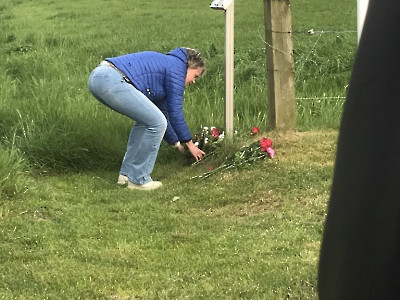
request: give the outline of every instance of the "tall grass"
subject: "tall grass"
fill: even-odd
[[[224,18],[222,13],[209,9],[209,1],[153,1],[146,3],[140,1],[109,3],[105,1],[59,1],[41,0],[33,1],[9,1],[2,2],[0,9],[0,37],[2,62],[0,66],[0,135],[9,140],[15,133],[15,146],[34,170],[63,172],[62,171],[98,168],[116,168],[124,151],[126,138],[132,122],[100,105],[89,93],[87,87],[87,78],[92,69],[104,58],[141,50],[153,50],[164,52],[179,46],[187,46],[199,49],[207,60],[207,75],[194,86],[187,89],[185,96],[185,114],[190,128],[193,133],[205,125],[223,126],[224,110],[223,102]],[[338,128],[340,116],[356,45],[355,20],[355,5],[342,0],[334,5],[310,1],[292,1],[294,52],[295,58],[298,131],[325,128]],[[263,1],[249,0],[236,2],[235,32],[235,130],[242,131],[256,125],[265,130],[269,130],[268,119],[267,90],[265,74],[265,51]],[[315,32],[312,36],[306,33],[311,27]],[[169,154],[162,149],[159,156]],[[1,142],[3,149],[9,147]]]
[[[10,197],[24,190],[25,189],[28,177],[28,167],[26,161],[24,157],[21,153],[15,146],[14,141],[11,141],[9,146],[6,142],[4,146],[0,146],[0,197]]]

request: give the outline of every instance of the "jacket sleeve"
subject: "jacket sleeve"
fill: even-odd
[[[181,64],[183,65],[179,68],[171,68],[167,75],[165,79],[166,91],[166,104],[168,113],[169,121],[172,131],[174,131],[179,141],[186,142],[192,139],[188,126],[184,117],[183,108],[183,102],[185,83],[186,74],[187,70],[185,65]],[[165,137],[167,141],[172,139],[172,132],[167,129]]]

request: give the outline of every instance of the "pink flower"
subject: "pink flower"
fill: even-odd
[[[275,153],[274,149],[270,148],[272,147],[268,147],[266,150],[266,151],[272,159],[273,157],[274,159]]]
[[[260,129],[256,126],[255,125],[252,129],[252,134],[254,134],[254,135],[259,133],[260,131]]]
[[[216,139],[218,139],[220,135],[220,133],[218,129],[219,128],[213,127],[211,129],[211,135]]]

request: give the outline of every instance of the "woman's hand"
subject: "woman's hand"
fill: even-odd
[[[180,141],[178,141],[172,146],[178,149],[178,151],[180,151],[182,153],[186,152],[185,151],[184,147],[181,145]]]
[[[186,152],[185,151],[185,148],[181,145],[179,143],[179,145],[175,147],[182,153]]]
[[[203,158],[206,154],[205,152],[204,152],[195,145],[192,140],[191,140],[186,143],[188,149],[192,155],[195,159],[197,161],[198,161]]]

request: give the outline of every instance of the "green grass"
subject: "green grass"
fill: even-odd
[[[154,176],[163,181],[164,187],[157,192],[132,191],[115,187],[116,172],[73,173],[55,177],[36,177],[30,184],[28,192],[17,201],[9,200],[2,202],[0,230],[2,238],[0,262],[2,278],[0,290],[5,299],[252,299],[316,299],[316,267],[322,228],[331,179],[335,149],[336,131],[326,132],[275,134],[271,136],[277,143],[278,158],[267,160],[245,170],[226,172],[206,180],[190,180],[191,175],[203,173],[202,167],[176,169],[179,160],[157,166]]]
[[[90,71],[105,57],[149,49],[164,52],[179,46],[189,46],[199,49],[207,59],[207,76],[188,89],[185,98],[185,113],[190,129],[194,132],[205,125],[223,127],[223,101],[224,21],[223,13],[209,9],[207,1],[186,2],[152,1],[151,5],[139,2],[128,5],[114,1],[111,6],[108,1],[71,1],[67,2],[39,0],[37,1],[7,1],[2,7],[0,40],[2,44],[1,87],[0,136],[9,137],[17,133],[16,147],[25,153],[31,165],[37,169],[61,171],[91,169],[99,167],[116,168],[119,164],[131,122],[102,106],[88,93],[87,80]],[[302,131],[315,129],[338,128],[343,103],[356,45],[355,20],[355,6],[344,1],[334,5],[312,1],[292,2],[298,121],[297,130]],[[235,130],[246,131],[255,125],[266,131],[269,129],[265,64],[264,20],[262,2],[252,0],[251,4],[238,1],[235,6]],[[311,26],[315,31],[314,35],[306,34]]]
[[[186,158],[163,142],[152,177],[163,181],[164,186],[160,192],[143,193],[119,189],[115,183],[132,122],[99,104],[87,90],[87,79],[92,69],[104,58],[141,50],[167,51],[180,46],[198,48],[207,60],[207,75],[185,92],[185,114],[192,134],[204,126],[223,126],[224,13],[209,9],[209,1],[111,1],[7,0],[0,3],[0,233],[0,299],[316,299],[316,273],[321,234],[332,176],[337,133],[357,42],[355,3],[343,0],[333,2],[312,0],[293,0],[292,5],[297,111],[297,132],[286,133],[269,131],[268,117],[263,1],[235,1],[235,128],[239,133],[237,139],[228,143],[211,159],[193,168]],[[204,180],[189,179],[224,161],[227,154],[243,142],[241,138],[255,125],[275,143],[276,157],[245,169],[231,170]]]
[[[20,192],[24,189],[28,175],[27,173],[29,169],[23,156],[20,151],[16,149],[15,145],[11,144],[7,150],[1,147],[0,148],[0,196],[2,195],[10,197]]]

